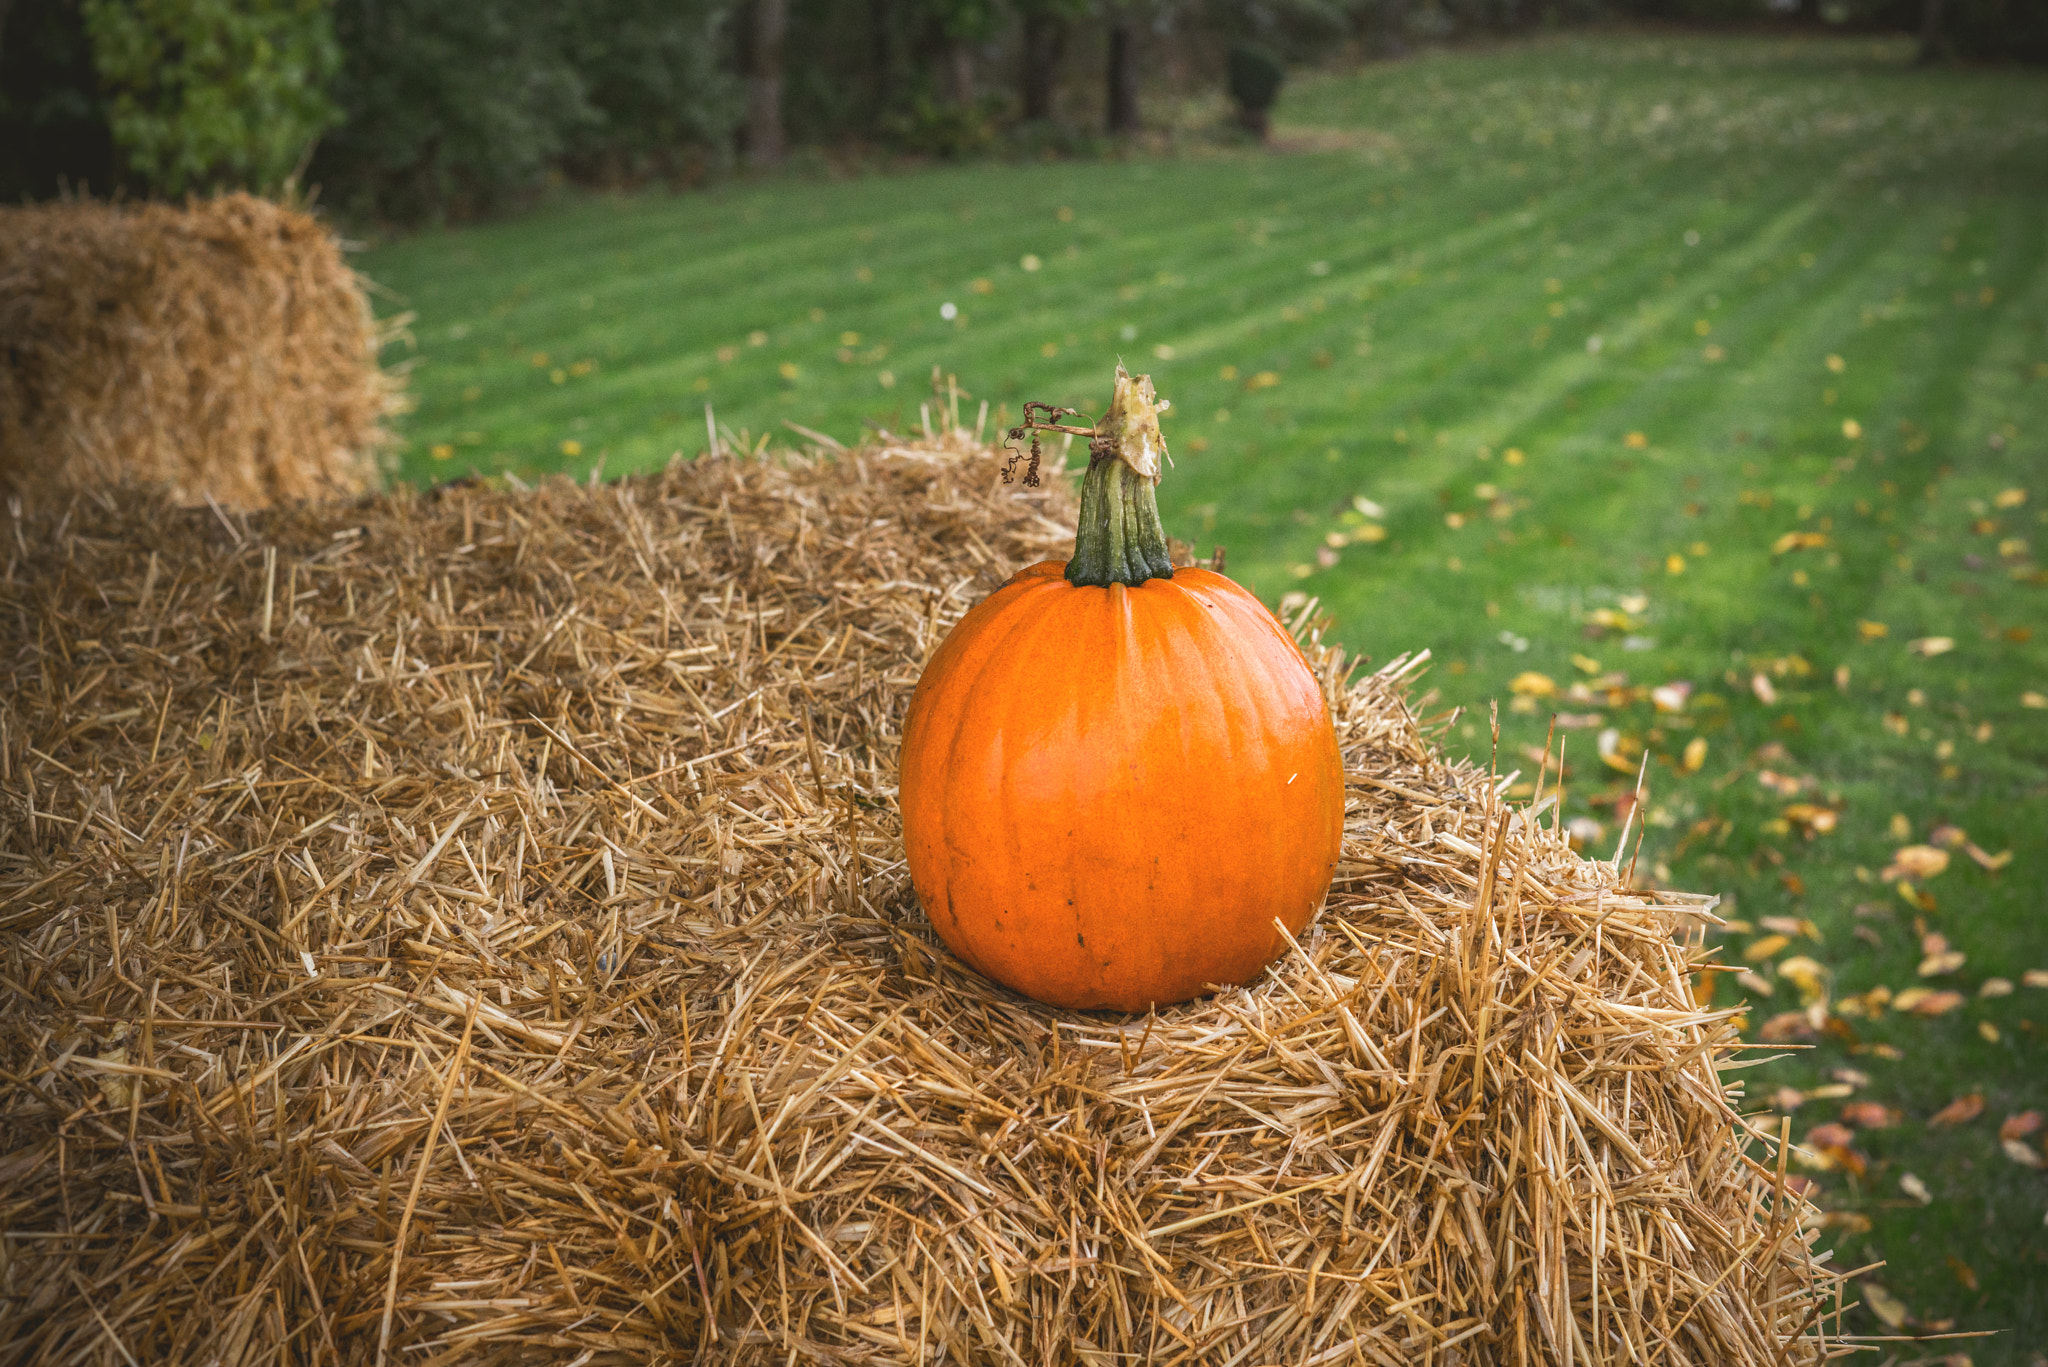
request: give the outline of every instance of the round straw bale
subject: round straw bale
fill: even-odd
[[[378,483],[377,453],[389,440],[381,421],[398,405],[399,383],[377,366],[379,336],[359,277],[345,265],[336,241],[310,214],[238,193],[178,206],[69,201],[0,210],[0,487],[29,496],[130,482],[161,486],[180,504],[211,498],[226,507],[255,508],[286,500],[360,492]]]
[[[1716,1066],[1738,1044],[1726,1013],[1696,1008],[1686,981],[1710,900],[1630,889],[1612,863],[1580,860],[1544,809],[1504,803],[1505,781],[1442,754],[1407,693],[1419,656],[1358,679],[1304,610],[1291,620],[1330,698],[1348,780],[1343,860],[1323,916],[1258,984],[1142,1018],[1050,1009],[1011,994],[949,956],[918,908],[905,871],[893,765],[919,663],[975,599],[1073,534],[1067,493],[1002,486],[998,454],[946,436],[819,459],[706,459],[607,486],[457,487],[239,516],[111,491],[19,515],[0,537],[0,1228],[8,1229],[0,1336],[16,1361],[782,1363],[1621,1364],[1808,1367],[1838,1350],[1834,1286],[1776,1137],[1751,1134]]]

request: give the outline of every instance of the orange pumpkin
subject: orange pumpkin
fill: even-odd
[[[1051,1005],[1140,1011],[1253,980],[1286,945],[1274,922],[1297,934],[1323,903],[1342,838],[1343,772],[1324,696],[1298,648],[1269,611],[1244,589],[1208,569],[1171,568],[1154,498],[1160,441],[1149,380],[1118,371],[1117,400],[1095,432],[1074,559],[1030,566],[966,615],[932,657],[910,703],[901,758],[900,791],[909,872],[932,925],[958,956],[989,976]]]

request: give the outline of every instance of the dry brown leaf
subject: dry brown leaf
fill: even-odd
[[[1842,1107],[1841,1118],[1845,1123],[1862,1128],[1887,1128],[1897,1123],[1901,1117],[1899,1112],[1880,1103],[1869,1101],[1858,1101]]]
[[[2039,1131],[2043,1125],[2043,1114],[2036,1110],[2028,1110],[2010,1115],[2001,1123],[1999,1134],[2001,1139],[2022,1139]]]
[[[1967,1123],[1979,1117],[1985,1109],[1985,1101],[1981,1094],[1973,1093],[1957,1098],[1930,1117],[1927,1123],[1931,1126],[1953,1126]]]

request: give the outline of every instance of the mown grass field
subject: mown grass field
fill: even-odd
[[[1789,1111],[1832,1219],[1824,1238],[1848,1268],[1884,1259],[1850,1322],[1868,1332],[2003,1329],[1996,1338],[1898,1346],[1905,1361],[1965,1350],[1976,1363],[2037,1363],[2048,1348],[2048,1173],[2026,1113],[2048,1110],[2048,321],[2048,81],[2040,73],[1915,71],[1898,43],[1610,34],[1560,37],[1298,80],[1283,97],[1275,150],[1191,138],[1171,154],[1107,162],[931,169],[842,181],[793,174],[692,195],[574,199],[510,223],[397,240],[360,262],[418,321],[406,477],[638,469],[705,447],[705,403],[730,432],[787,439],[786,419],[851,441],[863,423],[913,427],[938,365],[1001,422],[1028,397],[1099,408],[1117,356],[1157,376],[1178,463],[1160,492],[1169,525],[1266,596],[1318,595],[1344,641],[1376,658],[1428,646],[1453,745],[1488,754],[1487,704],[1500,702],[1500,767],[1532,773],[1553,716],[1568,744],[1567,812],[1605,856],[1648,753],[1637,878],[1728,894],[1731,925],[1717,1000],[1750,1000],[1749,1031],[1807,1047],[1745,1075],[1757,1109]]]

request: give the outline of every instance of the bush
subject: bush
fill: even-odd
[[[738,87],[722,61],[731,0],[587,0],[566,6],[541,0],[338,0],[335,25],[346,58],[336,87],[345,121],[323,145],[313,169],[333,200],[352,213],[402,221],[459,217],[490,209],[540,186],[558,165],[596,174],[655,174],[721,158],[739,115]]]
[[[340,61],[329,14],[323,0],[83,0],[81,10],[112,141],[127,168],[151,191],[171,195],[211,186],[276,192],[296,168],[312,142],[339,112],[323,92]]]
[[[1232,46],[1228,56],[1228,89],[1238,107],[1240,120],[1248,130],[1263,136],[1267,130],[1270,110],[1285,79],[1286,70],[1283,60],[1270,49],[1258,44],[1241,42]]]

